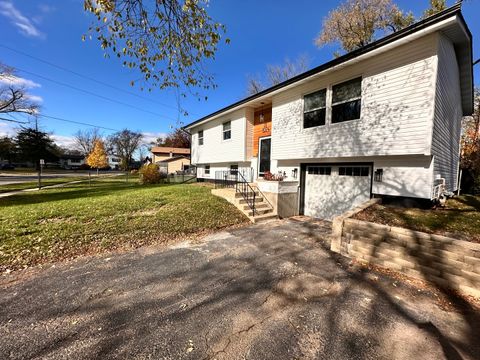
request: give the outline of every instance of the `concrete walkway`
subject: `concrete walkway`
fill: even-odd
[[[480,352],[479,312],[460,300],[450,296],[446,302],[428,290],[418,289],[391,278],[357,268],[347,260],[328,251],[329,224],[304,221],[286,220],[254,225],[209,236],[196,244],[185,243],[168,249],[144,248],[130,253],[80,259],[42,271],[26,279],[14,281],[16,274],[5,275],[0,286],[0,359],[116,359],[121,358],[154,359],[463,359],[478,359]]]

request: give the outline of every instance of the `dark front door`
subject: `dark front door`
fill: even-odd
[[[263,176],[265,172],[270,171],[270,167],[271,147],[271,138],[261,138],[260,140],[259,153],[259,176]]]

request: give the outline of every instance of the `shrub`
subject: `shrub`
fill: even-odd
[[[284,176],[280,174],[275,174],[277,175],[270,173],[272,172],[266,171],[264,174],[263,179],[267,181],[283,181],[285,177]]]
[[[141,167],[139,171],[141,175],[141,180],[142,184],[157,184],[161,182],[162,176],[160,172],[159,166],[156,164],[146,164]]]

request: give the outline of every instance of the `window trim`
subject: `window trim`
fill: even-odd
[[[327,125],[329,98],[328,94],[329,92],[329,86],[326,86],[310,92],[306,93],[302,95],[302,129],[308,129],[319,128],[319,127]],[[305,97],[316,93],[321,91],[325,89],[325,107],[321,107],[309,110],[308,111],[308,112],[312,112],[320,110],[325,109],[325,115],[324,124],[322,125],[318,125],[309,127],[305,127]]]
[[[207,175],[210,177],[210,165],[204,165],[204,176]]]
[[[204,144],[204,132],[203,130],[199,130],[197,133],[198,139],[198,144],[199,146],[203,146]],[[201,137],[200,135],[201,132]]]
[[[231,120],[229,120],[222,123],[222,141],[231,141],[232,139],[232,125]],[[225,130],[225,125],[228,124],[230,125],[230,128],[227,130]],[[225,139],[225,135],[228,131],[229,135],[229,138],[227,139]]]

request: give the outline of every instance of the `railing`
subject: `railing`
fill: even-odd
[[[256,214],[255,202],[256,200],[256,192],[249,183],[253,181],[254,176],[254,172],[253,168],[242,168],[240,169],[235,169],[220,171],[215,172],[215,189],[224,188],[234,188],[236,192],[240,193],[247,204],[252,211],[254,217]]]
[[[215,171],[215,188],[235,188],[237,183],[239,180],[240,176],[249,182],[253,182],[254,175],[253,172],[253,168],[242,168],[238,169],[233,169],[229,170]]]
[[[240,192],[242,196],[245,201],[252,211],[252,215],[255,216],[256,214],[256,210],[255,206],[256,202],[256,192],[252,187],[247,180],[242,174],[241,172],[238,172],[238,180],[236,184],[236,192]]]

